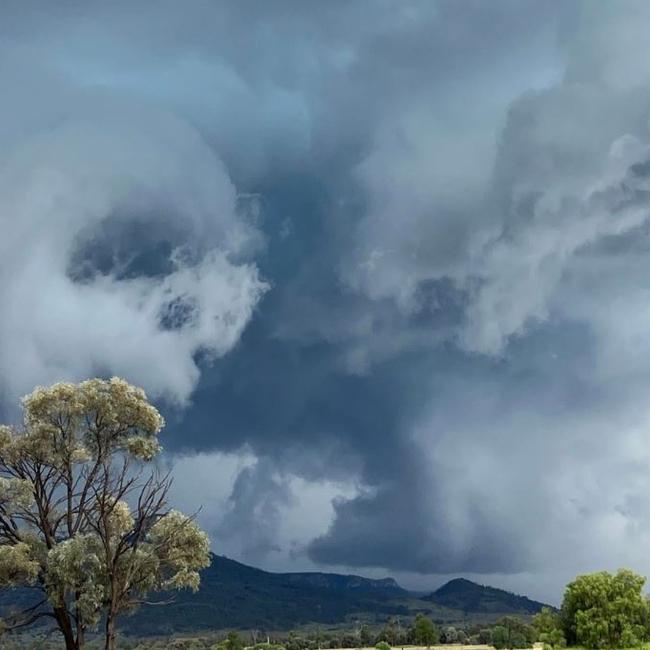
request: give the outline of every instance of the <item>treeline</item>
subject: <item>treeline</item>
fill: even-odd
[[[650,640],[650,602],[644,592],[645,578],[627,569],[622,569],[613,574],[605,571],[579,576],[567,585],[560,610],[545,608],[528,621],[509,615],[486,627],[473,626],[462,629],[450,626],[440,627],[422,614],[417,614],[407,626],[399,618],[392,618],[377,633],[365,624],[348,633],[322,633],[318,628],[308,634],[299,635],[294,633],[275,639],[273,650],[316,650],[330,648],[358,648],[375,646],[376,650],[385,650],[406,645],[431,646],[441,643],[493,645],[496,650],[530,648],[536,642],[542,642],[546,650],[555,650],[569,646],[582,646],[593,650],[637,647]],[[231,633],[228,638],[211,646],[203,646],[212,650],[243,650],[244,643],[236,633]],[[199,646],[187,645],[188,650],[204,650]],[[269,650],[268,645],[256,646],[254,650]]]
[[[440,628],[422,614],[417,614],[409,626],[403,626],[399,619],[392,619],[375,635],[368,626],[363,626],[353,635],[298,637],[294,635],[280,641],[287,650],[316,650],[320,648],[350,648],[375,646],[379,650],[388,650],[392,647],[408,645],[429,646],[441,643],[493,645],[496,650],[530,648],[536,642],[544,643],[545,650],[555,650],[569,646],[582,646],[593,650],[637,647],[650,640],[650,601],[644,593],[646,578],[625,568],[615,573],[605,571],[579,576],[567,585],[560,609],[544,608],[529,621],[509,615],[489,626],[460,629],[448,626]],[[226,647],[218,650],[234,650]]]
[[[340,648],[389,650],[410,646],[429,647],[442,644],[476,645],[481,644],[494,645],[496,649],[530,647],[538,638],[539,634],[535,627],[514,616],[506,616],[490,626],[475,625],[465,628],[447,625],[438,625],[419,612],[407,625],[398,617],[390,618],[384,626],[377,629],[367,625],[356,626],[354,630],[326,631],[316,628],[309,631],[296,632],[268,637],[266,643],[253,643],[259,634],[230,632],[226,638],[215,643],[206,639],[176,640],[184,650],[335,650]],[[137,650],[161,650],[164,646],[136,646]]]
[[[323,631],[319,626],[307,631],[268,636],[259,630],[242,633],[233,631],[224,636],[207,636],[158,640],[144,640],[121,636],[119,650],[161,650],[170,648],[178,650],[324,650],[342,648],[373,648],[380,650],[410,646],[428,647],[439,644],[490,645],[498,650],[529,648],[536,642],[542,642],[546,650],[556,650],[569,646],[580,646],[593,650],[637,647],[650,640],[650,603],[643,590],[647,579],[623,568],[616,573],[600,572],[577,577],[567,586],[560,609],[545,608],[530,619],[506,616],[489,625],[471,625],[464,627],[444,626],[419,613],[411,619],[392,617],[381,628],[362,624],[349,631]],[[60,642],[34,635],[26,644],[27,636],[4,636],[2,647],[7,650],[29,647],[35,650],[53,650],[61,647]],[[88,639],[87,649],[103,647],[103,639]]]
[[[387,650],[409,646],[429,647],[435,645],[453,644],[470,645],[494,645],[498,648],[513,647],[531,647],[538,637],[538,632],[533,626],[514,616],[506,616],[490,625],[451,626],[434,621],[420,613],[407,625],[401,618],[391,618],[382,628],[374,629],[367,625],[363,625],[353,630],[338,632],[298,634],[294,633],[275,641],[288,650],[321,650],[345,648],[368,648],[373,647],[377,650]]]

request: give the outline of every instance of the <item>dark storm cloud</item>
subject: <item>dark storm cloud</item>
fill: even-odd
[[[181,12],[177,2],[61,3],[56,12],[42,2],[5,3],[0,28],[0,78],[7,98],[0,110],[0,218],[4,232],[0,299],[10,317],[0,326],[2,390],[11,399],[36,383],[103,372],[122,373],[165,401],[169,423],[164,442],[171,454],[213,454],[216,474],[224,457],[240,453],[257,459],[240,470],[220,512],[208,509],[216,535],[247,559],[275,566],[287,510],[295,506],[295,481],[329,486],[334,509],[308,512],[317,524],[291,553],[316,563],[430,573],[564,572],[611,563],[638,563],[650,534],[650,511],[638,497],[646,488],[650,452],[643,434],[650,417],[642,397],[647,386],[647,248],[650,70],[639,53],[650,16],[643,3],[604,7],[574,2],[187,2]],[[611,485],[600,478],[615,472],[626,477]],[[557,550],[581,544],[580,558]],[[54,342],[52,328],[67,334]]]

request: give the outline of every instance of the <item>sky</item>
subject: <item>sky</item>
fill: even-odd
[[[322,570],[394,577],[409,588],[426,590],[459,575],[557,603],[567,581],[580,572],[627,566],[650,576],[650,56],[647,47],[650,6],[646,1],[586,2],[567,0],[379,0],[65,1],[4,0],[0,15],[0,414],[6,422],[16,418],[18,399],[38,384],[116,374],[144,388],[166,417],[164,466],[173,469],[173,504],[197,514],[218,553],[273,571]]]

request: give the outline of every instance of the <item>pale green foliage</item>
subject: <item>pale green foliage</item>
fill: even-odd
[[[613,575],[606,571],[580,576],[567,586],[562,606],[562,620],[566,639],[571,643],[579,643],[589,648],[621,648],[639,645],[645,636],[645,624],[648,612],[648,606],[643,594],[645,578],[625,569],[621,569]]]
[[[149,403],[143,390],[117,378],[106,380],[94,379],[78,383],[59,383],[47,388],[39,387],[23,399],[24,427],[19,431],[0,425],[0,585],[37,585],[48,599],[69,648],[79,648],[85,628],[95,626],[104,611],[114,630],[114,619],[120,612],[134,608],[150,591],[187,588],[198,589],[199,571],[210,563],[209,540],[192,519],[175,510],[167,511],[166,498],[170,478],[153,473],[141,481],[142,461],[150,461],[162,450],[157,436],[165,422],[154,406]],[[107,625],[108,648],[115,644]]]
[[[210,548],[208,536],[205,532],[201,531],[194,521],[179,511],[172,510],[152,527],[150,536],[151,542],[157,556],[165,568],[166,577],[161,584],[161,588],[189,588],[193,590],[198,589],[200,578],[198,570],[207,567],[210,562]]]
[[[14,545],[8,545],[0,546],[0,584],[4,586],[15,586],[23,584],[30,585],[36,581],[40,568],[39,564],[32,556],[29,545],[23,542],[20,542]]]
[[[137,457],[150,461],[159,449],[155,437],[164,425],[164,420],[157,410],[148,401],[144,391],[117,377],[107,381],[98,379],[87,380],[78,384],[68,383],[59,383],[47,388],[39,387],[23,399],[24,417],[27,433],[23,440],[32,453],[52,462],[82,462],[91,457],[108,455],[117,448],[124,448]]]
[[[28,480],[17,478],[8,478],[0,477],[0,505],[8,512],[12,513],[18,510],[29,508],[33,502],[32,485]]]
[[[54,605],[64,605],[63,599],[66,594],[79,592],[80,596],[77,601],[77,608],[89,625],[95,625],[99,619],[101,607],[106,595],[104,575],[106,571],[106,565],[102,558],[102,546],[98,536],[91,534],[80,534],[55,546],[48,554],[46,572],[46,587]]]
[[[13,437],[13,433],[10,427],[4,425],[0,425],[0,454],[11,444]]]
[[[75,604],[89,626],[95,625],[99,620],[101,609],[108,595],[106,551],[101,538],[95,533],[79,534],[60,543],[51,549],[48,554],[45,575],[45,585],[50,598],[55,605],[63,605],[66,598],[73,594],[79,594]],[[115,539],[128,530],[133,521],[127,504],[117,501],[108,517]]]
[[[160,452],[162,448],[157,439],[151,437],[135,436],[125,440],[124,446],[133,456],[148,461],[152,459]]]

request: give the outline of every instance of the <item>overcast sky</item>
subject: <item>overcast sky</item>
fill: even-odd
[[[650,54],[648,1],[585,2],[532,0],[171,1],[60,2],[3,0],[0,17],[0,415],[15,418],[17,399],[37,384],[116,374],[145,387],[167,418],[165,461],[175,468],[174,502],[199,514],[217,552],[270,570],[324,569],[398,578],[406,586],[428,589],[457,574],[557,602],[567,579],[582,571],[627,566],[650,575]]]

